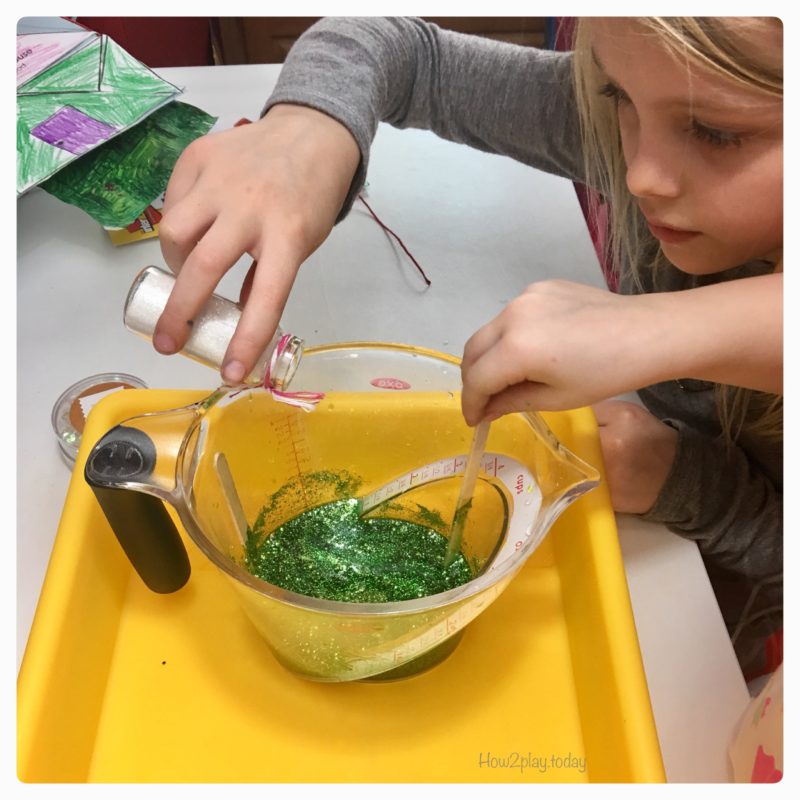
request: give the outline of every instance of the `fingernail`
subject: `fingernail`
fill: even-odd
[[[165,333],[159,332],[153,339],[154,346],[157,351],[163,354],[173,354],[176,352],[177,348],[176,344],[172,337]]]
[[[245,376],[245,367],[241,362],[234,360],[227,363],[223,366],[222,375],[225,382],[230,385],[235,385],[241,383]]]

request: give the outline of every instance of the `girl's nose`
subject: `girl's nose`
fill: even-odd
[[[674,143],[670,142],[656,130],[648,130],[640,125],[636,125],[635,130],[622,131],[623,149],[627,167],[626,180],[629,191],[636,197],[654,197],[673,198],[680,195],[683,152],[674,152]]]

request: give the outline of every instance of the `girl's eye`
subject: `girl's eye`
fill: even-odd
[[[739,134],[731,131],[725,131],[705,125],[693,118],[687,130],[698,140],[719,149],[731,146],[740,147],[744,138]],[[598,94],[613,100],[616,105],[630,103],[630,99],[624,90],[612,82],[607,82],[598,89]]]
[[[724,131],[706,126],[696,120],[692,120],[689,131],[695,138],[714,147],[721,148],[732,146],[740,147],[742,143],[742,137],[734,132]]]
[[[628,96],[621,88],[610,82],[609,82],[600,87],[598,93],[603,96],[612,99],[617,104],[628,100]]]

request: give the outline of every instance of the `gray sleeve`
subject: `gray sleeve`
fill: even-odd
[[[695,540],[703,555],[712,557],[715,563],[731,572],[757,582],[770,580],[782,571],[783,512],[782,491],[758,468],[741,448],[726,443],[723,439],[702,434],[680,421],[664,420],[679,431],[678,449],[670,474],[654,506],[643,518],[662,523],[681,536]]]
[[[448,140],[509,157],[560,176],[580,181],[582,170],[579,131],[569,53],[556,53],[447,31],[417,18],[327,18],[312,26],[294,45],[287,57],[275,89],[266,104],[263,113],[278,102],[310,106],[331,116],[350,129],[361,151],[361,162],[339,219],[345,215],[366,178],[370,146],[380,121],[397,127],[425,128]]]

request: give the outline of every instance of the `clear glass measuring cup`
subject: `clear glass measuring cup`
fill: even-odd
[[[311,413],[275,401],[267,390],[219,390],[204,401],[175,410],[143,414],[114,427],[93,447],[84,472],[125,552],[145,582],[156,591],[177,591],[190,577],[184,542],[163,505],[173,506],[188,537],[228,579],[246,612],[279,661],[294,674],[322,682],[406,677],[439,662],[455,648],[466,625],[498,597],[568,504],[599,483],[598,472],[564,448],[536,414],[511,414],[494,422],[463,537],[463,550],[475,577],[460,587],[427,597],[392,603],[345,603],[300,595],[260,580],[246,570],[242,525],[221,480],[217,460],[223,454],[236,490],[237,502],[249,527],[258,520],[267,533],[308,508],[338,499],[358,497],[365,513],[422,522],[448,535],[472,433],[460,414],[460,369],[456,358],[409,346],[372,343],[353,343],[307,349],[292,383],[292,391],[325,391],[326,396]]]

